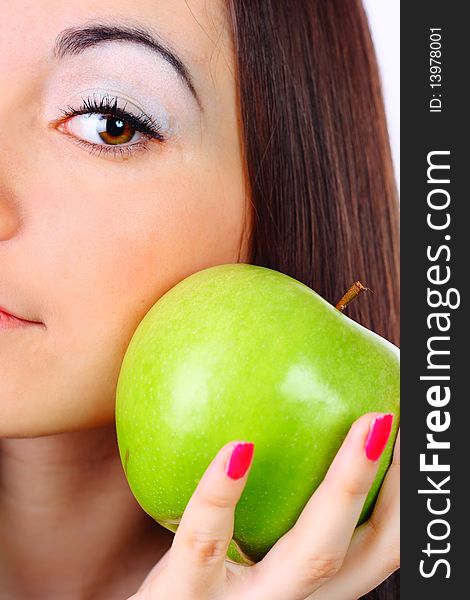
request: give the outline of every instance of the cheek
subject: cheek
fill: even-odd
[[[24,360],[12,366],[11,397],[24,399],[25,407],[16,415],[31,415],[30,431],[49,433],[93,426],[113,421],[115,387],[124,354],[135,329],[151,307],[165,292],[191,273],[213,265],[237,261],[244,226],[245,206],[242,183],[238,171],[219,164],[219,169],[207,156],[206,161],[195,161],[200,168],[192,170],[166,163],[163,176],[154,175],[143,182],[135,178],[85,177],[82,168],[64,184],[63,180],[44,181],[37,189],[48,190],[48,194],[34,199],[41,205],[41,210],[35,210],[28,224],[28,255],[32,257],[31,268],[35,275],[32,293],[37,299],[37,316],[46,322],[47,330],[37,341],[33,354],[26,352],[32,365],[28,380],[21,376]]]
[[[132,202],[127,201],[121,210],[106,210],[94,215],[95,222],[90,224],[88,239],[80,244],[80,260],[75,269],[72,288],[74,299],[83,298],[83,303],[77,307],[79,314],[95,316],[104,314],[113,321],[119,320],[119,331],[125,322],[132,331],[153,303],[164,293],[179,281],[194,272],[215,264],[237,261],[243,227],[243,202],[241,198],[223,191],[215,192],[214,186],[205,187],[199,178],[187,176],[183,182],[176,177],[171,181],[178,181],[177,185],[160,186],[154,194],[133,192]],[[76,305],[76,300],[71,299],[71,305]]]
[[[68,321],[68,325],[77,321],[85,322],[107,313],[131,316],[137,310],[137,316],[163,293],[180,280],[195,271],[222,262],[233,262],[237,260],[244,223],[244,203],[240,186],[229,184],[222,186],[206,171],[200,169],[197,175],[185,174],[183,169],[175,169],[175,173],[166,172],[164,178],[155,178],[146,185],[126,187],[123,183],[118,195],[118,187],[82,192],[80,196],[93,199],[85,202],[75,201],[73,208],[51,211],[51,222],[44,221],[46,214],[42,214],[43,229],[50,231],[53,217],[55,234],[47,248],[39,253],[51,289],[60,287],[60,293],[50,296],[52,315]]]
[[[217,264],[237,261],[244,221],[244,201],[238,185],[214,185],[213,174],[201,172],[198,176],[172,177],[165,178],[168,184],[161,182],[156,192],[133,188],[132,197],[116,199],[108,190],[108,194],[94,192],[93,208],[84,205],[80,212],[58,224],[55,213],[57,233],[47,256],[42,255],[41,263],[47,271],[46,277],[49,281],[50,322],[44,315],[54,346],[55,361],[63,371],[70,371],[67,379],[81,382],[81,393],[86,396],[95,395],[99,389],[100,397],[110,397],[126,349],[136,327],[157,299],[180,280],[198,270]]]

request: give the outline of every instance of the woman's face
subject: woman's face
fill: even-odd
[[[99,426],[113,420],[115,387],[124,353],[136,327],[157,299],[180,280],[194,272],[216,264],[248,261],[247,237],[252,221],[245,192],[234,74],[234,57],[222,0],[89,0],[42,0],[2,2],[0,42],[0,306],[21,317],[45,324],[0,331],[0,437],[35,436]],[[102,39],[117,35],[117,28],[144,27],[167,51],[129,40]],[[118,116],[109,116],[109,103],[145,119],[163,139],[149,137]],[[108,107],[108,113],[64,117],[62,110],[79,109],[85,104]],[[188,81],[168,52],[170,47],[187,69]],[[94,31],[77,33],[85,27],[95,27]],[[109,26],[99,33],[97,25]]]

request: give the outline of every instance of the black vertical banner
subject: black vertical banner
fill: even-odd
[[[401,599],[470,598],[468,540],[470,536],[470,489],[467,485],[470,472],[469,392],[465,383],[470,374],[470,325],[467,304],[470,274],[467,261],[470,256],[468,162],[469,110],[468,85],[470,32],[465,1],[401,2],[401,278],[402,472],[401,505],[402,538]]]

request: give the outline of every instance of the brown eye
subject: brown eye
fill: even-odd
[[[104,116],[100,122],[105,124],[103,128],[99,127],[97,130],[101,139],[107,144],[113,145],[129,143],[135,135],[136,131],[130,124],[118,117]]]
[[[86,113],[73,116],[61,124],[61,128],[65,129],[66,132],[83,141],[100,146],[132,146],[142,139],[148,139],[132,125],[120,117],[109,115],[90,113]]]
[[[124,160],[149,149],[150,142],[155,141],[162,145],[166,140],[161,125],[154,119],[135,107],[140,115],[125,109],[129,103],[125,102],[124,107],[119,107],[117,98],[106,95],[103,99],[91,98],[83,99],[83,104],[78,108],[69,105],[67,110],[61,110],[63,118],[56,121],[55,125],[57,129],[68,134],[76,144],[87,149],[89,153],[101,156],[111,155]]]

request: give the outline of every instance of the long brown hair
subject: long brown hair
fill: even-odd
[[[228,0],[229,21],[233,31],[244,154],[254,218],[250,241],[250,263],[277,269],[307,284],[334,305],[354,281],[359,280],[373,291],[363,294],[347,308],[347,315],[399,346],[399,208],[379,73],[366,15],[360,0]],[[367,595],[367,599],[391,600],[399,597],[397,572],[375,590]]]

